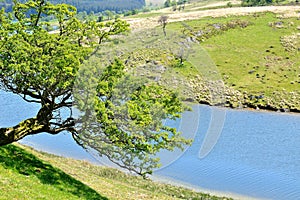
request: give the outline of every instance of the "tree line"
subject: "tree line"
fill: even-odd
[[[272,5],[276,5],[281,3],[285,1],[283,0],[242,0],[242,6],[259,6]],[[299,3],[299,0],[296,0],[293,2],[298,3]]]
[[[145,4],[145,0],[50,0],[51,3],[55,4],[59,4],[64,3],[72,5],[76,7],[78,12],[82,12],[85,11],[88,13],[93,12],[98,13],[96,12],[101,12],[107,10],[117,11],[132,10],[141,8],[146,5]],[[13,0],[4,0],[0,1],[0,8],[4,7],[6,11],[11,12],[12,10]],[[25,0],[19,0],[19,2],[24,3],[27,1]]]

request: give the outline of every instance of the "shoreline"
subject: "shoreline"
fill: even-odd
[[[168,177],[156,175],[155,176],[155,172],[154,175],[152,175],[150,179],[156,182],[165,183],[163,184],[168,184],[181,187],[185,187],[185,188],[193,190],[197,192],[205,193],[214,196],[223,197],[232,198],[236,200],[266,200],[266,199],[254,197],[236,193],[223,191],[211,190],[206,188],[202,188],[185,182],[176,180]]]
[[[202,102],[198,102],[194,103],[192,102],[188,102],[191,103],[201,105],[203,105],[211,107],[215,107],[221,109],[225,109],[237,111],[248,111],[252,112],[269,113],[275,114],[288,115],[295,115],[300,116],[300,109],[295,111],[287,110],[289,111],[283,111],[278,109],[272,108],[274,109],[269,109],[260,107],[256,107],[256,109],[253,105],[253,107],[248,106],[246,107],[234,107],[222,105],[212,105],[208,103]],[[284,109],[283,107],[282,109]]]

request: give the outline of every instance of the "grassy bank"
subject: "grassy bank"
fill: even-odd
[[[174,32],[187,34],[195,36],[201,44],[193,50],[200,53],[192,53],[184,64],[177,68],[173,66],[178,60],[179,51],[164,53],[158,55],[159,50],[147,48],[143,50],[148,44],[147,42],[141,45],[135,44],[136,49],[139,59],[134,58],[131,66],[140,65],[134,61],[146,60],[147,62],[143,64],[148,71],[142,74],[150,78],[155,76],[160,83],[172,88],[185,91],[183,96],[201,103],[212,105],[220,105],[233,108],[245,108],[264,109],[276,111],[283,111],[300,112],[300,93],[299,89],[300,83],[300,14],[300,6],[278,6],[264,7],[213,9],[209,12],[197,11],[218,6],[226,6],[224,2],[209,0],[198,2],[193,2],[187,5],[184,12],[172,12],[166,8],[150,14],[169,15],[169,22],[166,28],[168,34]],[[143,30],[144,24],[154,27],[158,25],[156,18],[149,19],[139,15],[140,21],[136,21],[133,25]],[[156,68],[163,68],[161,75],[152,75]],[[149,34],[147,28],[143,34],[146,39]],[[161,27],[157,27],[157,35],[162,33]],[[153,41],[162,41],[165,39],[156,37]],[[237,6],[241,1],[232,1]],[[167,49],[162,43],[159,48]],[[208,74],[211,70],[215,75]],[[225,85],[220,84],[221,79]],[[174,38],[174,43],[179,40]],[[134,41],[139,36],[135,36]],[[174,49],[171,45],[169,49]]]
[[[200,193],[180,187],[157,183],[134,176],[129,175],[114,169],[96,166],[84,161],[75,160],[52,155],[35,151],[30,148],[17,145],[9,145],[0,148],[0,199],[69,199],[125,199],[217,199],[229,199],[227,198],[221,198]]]
[[[101,195],[91,188],[59,169],[41,160],[37,157],[19,147],[9,145],[5,147],[0,147],[0,199],[6,200],[9,199],[67,199],[108,199]]]
[[[268,12],[266,13],[259,13],[243,16],[234,16],[215,18],[203,18],[198,20],[186,21],[183,23],[172,23],[167,27],[171,30],[182,30],[188,28],[191,34],[195,36],[215,64],[219,74],[225,85],[223,93],[225,106],[236,108],[237,107],[248,107],[275,110],[300,112],[300,104],[299,100],[300,96],[299,88],[300,84],[300,22],[299,17],[286,16],[285,14],[275,14]],[[210,95],[200,84],[194,86],[196,89],[195,95],[198,101],[210,104],[212,103],[206,97]],[[196,83],[201,82],[201,79],[192,81]],[[237,27],[233,27],[235,23],[240,23]]]

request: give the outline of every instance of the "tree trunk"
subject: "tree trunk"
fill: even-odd
[[[44,128],[45,128],[45,124],[41,123],[36,117],[34,118],[30,118],[21,122],[17,125],[13,127],[5,128],[0,128],[0,146],[6,145],[19,140],[23,138],[28,135],[31,135],[43,132]]]
[[[167,34],[166,32],[166,28],[164,27],[163,27],[163,31],[165,38]]]

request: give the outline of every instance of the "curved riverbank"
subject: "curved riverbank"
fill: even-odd
[[[231,198],[235,200],[264,200],[261,198],[257,198],[249,196],[242,195],[237,193],[233,193],[228,191],[221,191],[211,190],[204,188],[198,187],[194,185],[189,184],[185,182],[179,181],[175,179],[173,179],[169,177],[160,176],[156,175],[155,177],[155,175],[151,177],[152,180],[166,184],[174,185],[175,186],[187,188],[197,192],[200,192],[212,195],[213,196],[220,196]]]
[[[293,92],[279,91],[274,91],[271,97],[269,96],[265,96],[262,94],[252,94],[245,91],[241,92],[232,88],[223,85],[223,88],[216,88],[212,86],[208,86],[202,79],[197,81],[192,81],[191,84],[194,89],[194,99],[201,104],[213,106],[218,106],[230,108],[235,109],[250,109],[271,111],[280,112],[285,112],[300,113],[300,93],[297,91]],[[212,93],[219,93],[218,96],[219,99],[217,103],[215,103],[215,99],[213,99]],[[217,90],[219,91],[212,91]]]

